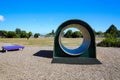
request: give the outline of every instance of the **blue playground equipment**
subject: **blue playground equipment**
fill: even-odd
[[[2,46],[2,50],[6,52],[12,50],[20,50],[24,49],[24,46],[16,45],[11,45],[9,46]]]

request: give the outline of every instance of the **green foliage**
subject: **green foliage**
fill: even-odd
[[[44,36],[46,37],[53,37],[53,34],[51,33],[49,33]]]
[[[97,46],[108,47],[120,47],[120,39],[114,38],[110,38],[112,37],[108,38],[105,38],[104,40],[97,44]]]
[[[32,32],[28,32],[30,33],[27,33],[27,39],[28,39],[32,36]]]
[[[104,32],[100,31],[96,32],[95,31],[95,35],[97,35],[99,37],[104,37]]]
[[[13,31],[8,31],[7,36],[9,38],[18,38],[18,35]]]
[[[27,36],[27,35],[26,31],[21,31],[20,37],[22,38],[26,38]]]
[[[3,36],[6,37],[7,37],[8,32],[4,30],[3,31]]]
[[[52,35],[56,34],[55,33],[53,29],[52,31]]]
[[[80,31],[71,32],[73,31],[71,30],[69,30],[65,33],[64,37],[69,38],[76,38],[83,37],[81,33],[80,32]]]
[[[68,38],[72,38],[72,30],[68,30],[65,34],[64,37]]]
[[[72,33],[72,38],[76,38],[83,37],[81,33],[79,32],[81,31],[76,31]]]
[[[44,36],[46,37],[54,37],[55,33],[53,29],[52,32],[49,33]]]
[[[35,33],[34,36],[34,38],[37,38],[41,35],[39,33]]]
[[[107,37],[109,33],[111,36],[111,37],[115,37],[113,38],[118,37],[118,34],[119,32],[115,26],[115,25],[112,24],[106,31],[105,34],[106,38]]]
[[[0,35],[3,39],[3,37],[7,37],[8,32],[4,30],[2,30],[0,31]]]
[[[27,34],[27,32],[23,30],[23,32],[21,29],[17,28],[16,27],[15,31],[10,31],[0,30],[0,37],[5,38],[26,38],[28,39],[32,36],[32,32],[28,32]]]
[[[16,34],[21,34],[21,29],[17,28],[16,27],[16,31],[15,29]]]
[[[118,32],[118,37],[120,37],[120,29]]]
[[[106,38],[104,40],[97,44],[98,46],[107,47],[120,47],[120,39],[117,39],[117,37],[120,37],[120,34],[116,27],[113,25],[112,25],[106,30],[105,35]]]

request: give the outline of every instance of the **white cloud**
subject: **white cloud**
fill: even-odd
[[[0,15],[0,22],[4,21],[4,16]]]

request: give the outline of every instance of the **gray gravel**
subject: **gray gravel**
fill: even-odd
[[[97,59],[103,64],[84,64],[86,65],[80,64],[56,64],[51,63],[52,59],[52,53],[53,47],[24,47],[26,48],[22,51],[9,51],[6,53],[4,53],[0,52],[0,80],[120,80],[120,48],[111,48],[97,47]],[[2,44],[1,45],[2,47]]]

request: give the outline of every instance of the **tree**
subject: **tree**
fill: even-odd
[[[55,33],[53,29],[52,32],[49,33],[44,36],[46,37],[54,37]]]
[[[118,32],[118,37],[120,37],[120,29]]]
[[[32,36],[32,32],[28,32],[30,33],[27,33],[27,39],[28,39]]]
[[[113,25],[112,25],[106,30],[105,35],[106,38],[104,40],[97,44],[98,46],[109,47],[120,47],[120,39],[117,39],[118,35],[119,37],[119,32],[115,26]]]
[[[41,35],[39,33],[35,33],[34,36],[34,38],[37,38]]]
[[[4,30],[2,30],[0,31],[0,35],[3,39],[3,37],[7,37],[8,32]]]
[[[44,36],[46,37],[52,37],[52,33],[49,33]]]
[[[116,27],[114,27],[116,26],[112,24],[106,31],[105,34],[106,38],[108,34],[112,36],[113,37],[118,37],[118,33],[119,33]]]
[[[10,38],[18,38],[17,34],[13,31],[8,31],[7,37]]]
[[[73,37],[72,36],[72,30],[68,30],[65,34],[64,37],[69,38]]]
[[[27,35],[26,31],[21,31],[20,37],[22,38],[26,38],[27,36]]]
[[[2,31],[1,29],[0,31],[0,36],[2,37],[3,36]]]
[[[83,37],[81,33],[79,32],[81,31],[76,31],[72,33],[72,38],[78,38]]]
[[[55,33],[54,30],[52,30],[52,34],[54,37]]]
[[[16,34],[21,34],[21,29],[17,28],[16,27],[16,31],[15,29]]]
[[[17,28],[16,27],[15,33],[16,31],[17,36],[20,38],[21,33],[21,29]]]

